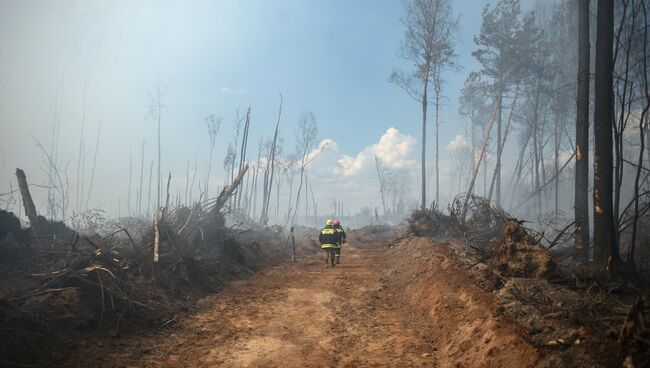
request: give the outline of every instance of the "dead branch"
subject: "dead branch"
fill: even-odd
[[[210,211],[211,213],[215,213],[220,211],[229,199],[235,195],[236,191],[248,169],[250,165],[245,164],[238,174],[234,179],[233,182],[224,188],[222,190]]]

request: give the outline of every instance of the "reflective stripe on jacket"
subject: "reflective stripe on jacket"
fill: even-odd
[[[340,236],[338,232],[334,228],[330,226],[326,226],[326,227],[322,229],[319,236],[319,240],[322,248],[333,248],[337,247],[340,241]]]

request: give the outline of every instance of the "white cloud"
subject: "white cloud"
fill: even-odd
[[[448,143],[447,148],[447,150],[453,153],[454,152],[460,151],[470,147],[470,146],[466,139],[463,135],[457,135]]]
[[[221,93],[228,95],[241,95],[245,93],[246,93],[246,89],[242,88],[235,89],[225,86],[221,88]]]
[[[415,139],[408,135],[402,134],[396,128],[390,127],[382,136],[377,144],[370,145],[353,157],[353,156],[344,155],[338,161],[340,172],[345,176],[351,176],[361,174],[374,164],[374,157],[376,156],[384,162],[387,168],[400,169],[413,166],[416,162],[410,156],[411,151],[416,142]]]

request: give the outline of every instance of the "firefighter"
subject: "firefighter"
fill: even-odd
[[[337,230],[333,226],[333,221],[329,219],[326,221],[326,225],[320,232],[319,241],[324,252],[325,260],[325,267],[334,267],[335,263],[335,250],[340,242],[340,235]]]
[[[344,230],[342,227],[339,219],[335,219],[333,223],[333,227],[337,232],[338,233],[340,238],[336,248],[335,249],[335,264],[339,264],[340,262],[341,248],[342,244],[346,244],[346,235]]]

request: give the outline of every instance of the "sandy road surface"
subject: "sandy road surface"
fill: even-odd
[[[357,249],[352,246],[343,250],[342,263],[334,268],[325,268],[321,258],[316,256],[269,269],[243,281],[234,282],[222,292],[204,299],[201,303],[199,312],[163,332],[145,337],[119,339],[108,346],[92,347],[94,354],[70,363],[74,366],[121,367],[363,367],[377,366],[410,367],[435,366],[433,348],[424,336],[421,326],[408,319],[400,310],[399,303],[394,303],[382,295],[382,274],[386,264],[386,249]]]

